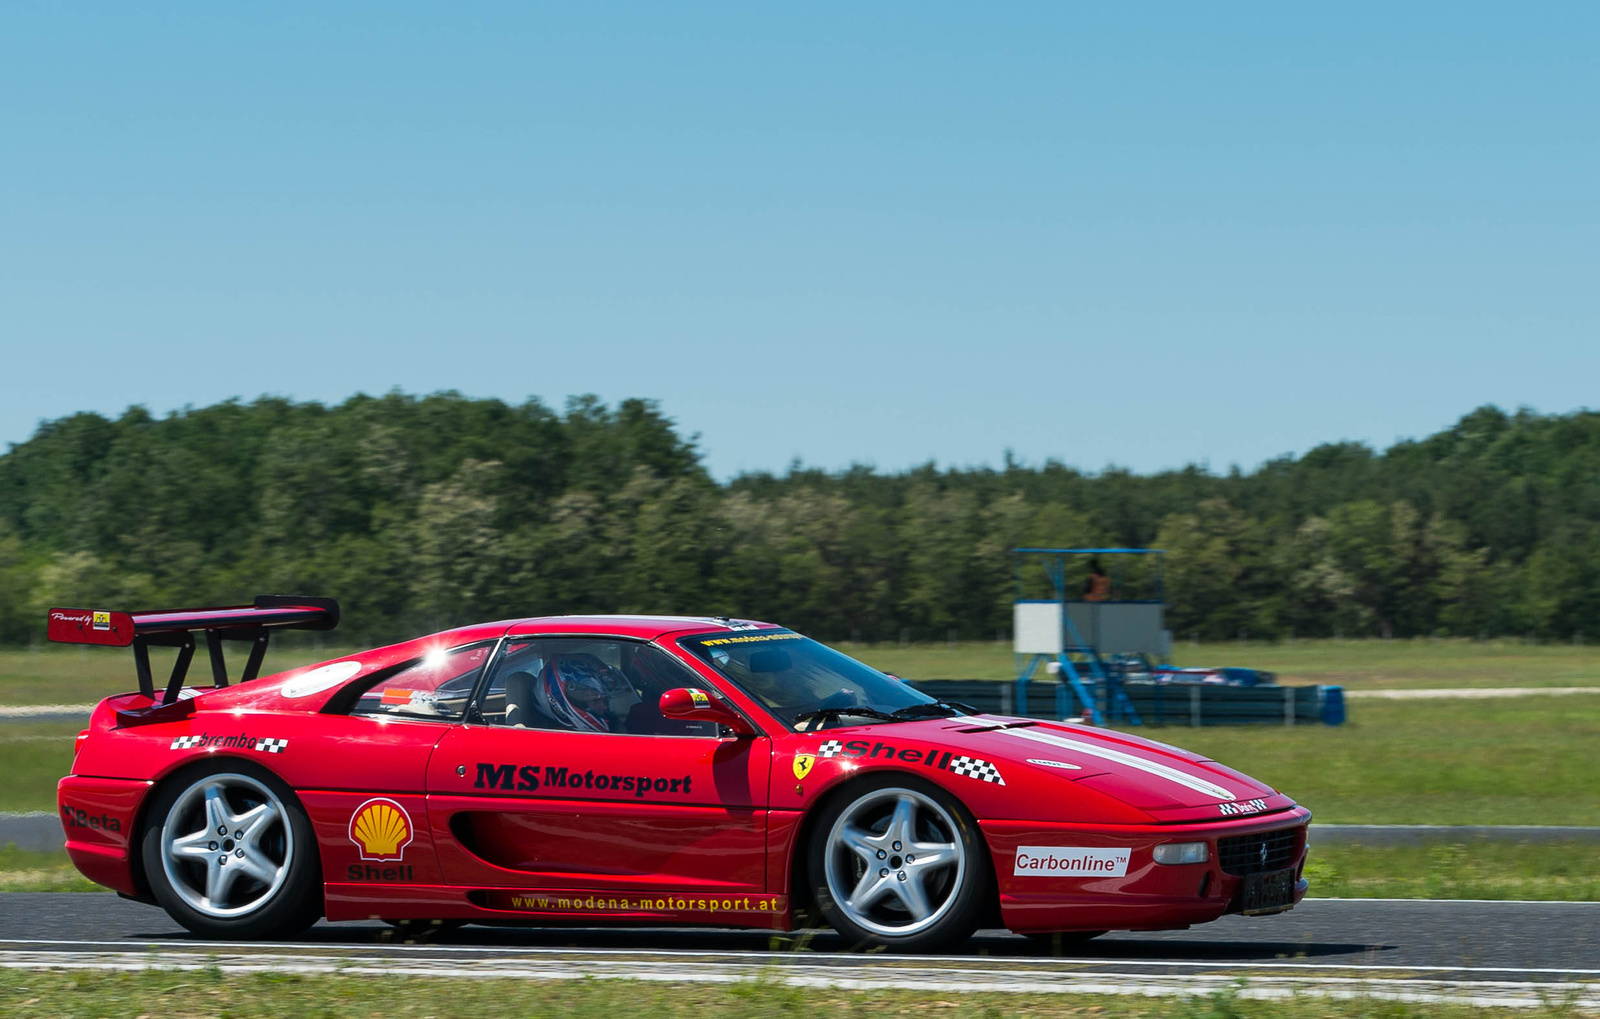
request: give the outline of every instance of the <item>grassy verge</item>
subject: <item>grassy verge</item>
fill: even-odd
[[[1194,999],[1069,995],[796,989],[762,981],[727,985],[642,983],[627,981],[537,981],[434,979],[369,976],[226,975],[212,971],[170,973],[12,973],[0,995],[0,1012],[15,1017],[82,1017],[160,1015],[169,1019],[230,1016],[413,1017],[453,1016],[557,1016],[603,1019],[619,1014],[720,1019],[815,1015],[1031,1017],[1224,1017],[1289,1019],[1422,1015],[1450,1017],[1518,1016],[1533,1019],[1580,1014],[1557,1003],[1533,1009],[1483,1009],[1460,1005],[1408,1005],[1368,1000],[1304,998],[1268,1002],[1247,1000],[1230,991]]]
[[[1313,845],[1306,872],[1312,897],[1371,898],[1565,900],[1600,901],[1600,850],[1591,842],[1520,843],[1477,839],[1463,842],[1443,841],[1407,846]]]
[[[1199,645],[1180,643],[1173,649],[1176,663],[1183,666],[1245,666],[1275,671],[1284,684],[1334,684],[1356,689],[1551,686],[1600,686],[1600,646],[1533,645],[1507,640],[1476,642],[1462,639],[1370,640],[1319,639],[1277,643],[1239,642]],[[956,644],[894,645],[840,644],[842,650],[878,668],[912,679],[1015,679],[1017,666],[1008,643],[965,642]]]
[[[1321,639],[1278,643],[1240,642],[1200,645],[1181,643],[1173,650],[1179,665],[1234,665],[1267,669],[1278,673],[1281,682],[1339,684],[1354,689],[1531,686],[1600,686],[1600,646],[1528,645],[1518,641],[1418,640],[1343,640]],[[0,650],[0,705],[91,702],[135,686],[131,653],[124,649],[48,646],[37,648]],[[868,663],[910,678],[1013,679],[1016,665],[1008,643],[984,642],[910,645],[840,643],[840,648]],[[354,650],[286,643],[270,648],[263,675],[349,653]],[[169,667],[173,651],[156,649],[152,653],[153,668],[160,675]],[[204,674],[203,654],[194,667]]]
[[[1594,781],[1593,747],[1600,745],[1600,698],[1526,698],[1483,701],[1362,702],[1343,727],[1151,728],[1142,734],[1202,753],[1279,788],[1314,810],[1317,820],[1328,823],[1412,824],[1547,824],[1600,825],[1600,784]]]
[[[1520,824],[1600,825],[1600,784],[1594,781],[1593,748],[1600,744],[1600,701],[1600,697],[1361,702],[1346,725],[1338,727],[1151,728],[1140,733],[1206,754],[1289,793],[1314,811],[1319,821],[1335,823]],[[0,810],[54,810],[54,783],[70,766],[75,723],[43,722],[0,724]]]
[[[138,689],[132,653],[129,649],[48,645],[34,649],[0,649],[0,705],[63,704],[94,703],[109,695]],[[353,649],[275,644],[270,646],[260,674],[265,675],[340,656]],[[176,650],[155,648],[151,652],[152,668],[161,685],[170,669]],[[191,675],[199,683],[209,685],[209,669],[203,647],[191,665]],[[243,655],[229,649],[230,669],[236,677],[242,667]]]
[[[108,890],[87,880],[74,867],[64,851],[46,852],[33,852],[18,849],[13,843],[0,847],[0,892],[104,892]]]
[[[57,809],[56,784],[70,769],[73,757],[75,735],[83,727],[80,722],[8,722],[0,723],[0,775],[5,777],[0,784],[0,811],[53,811]]]

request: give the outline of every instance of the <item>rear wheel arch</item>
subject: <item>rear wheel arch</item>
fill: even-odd
[[[287,934],[309,925],[325,914],[325,893],[320,844],[308,813],[294,788],[281,776],[259,762],[237,755],[207,755],[204,759],[184,761],[156,781],[143,799],[134,827],[136,863],[135,877],[142,892],[191,930],[216,936],[249,938]],[[291,881],[285,887],[285,897],[292,902],[291,918],[284,918],[284,908],[277,899],[261,908],[279,914],[269,930],[259,934],[247,929],[201,931],[172,908],[153,885],[150,875],[150,851],[174,802],[185,795],[186,790],[209,775],[234,774],[263,784],[276,796],[290,816],[285,818],[286,833],[295,824],[300,828],[294,834],[298,859],[290,871]]]
[[[141,901],[158,904],[145,871],[144,846],[146,827],[150,822],[150,809],[169,783],[185,781],[186,776],[197,775],[208,765],[220,760],[250,763],[247,758],[231,755],[208,755],[203,759],[178,760],[151,779],[149,787],[141,798],[131,825],[128,845],[129,863],[134,884]],[[274,775],[281,783],[282,777]]]

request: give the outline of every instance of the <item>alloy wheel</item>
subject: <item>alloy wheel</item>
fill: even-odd
[[[160,836],[164,873],[174,892],[191,908],[208,918],[223,919],[242,917],[268,904],[288,878],[296,847],[286,808],[278,796],[258,779],[237,772],[207,775],[188,786],[168,810]]]
[[[903,788],[885,788],[868,793],[847,806],[838,816],[826,840],[824,870],[830,896],[851,922],[875,934],[893,937],[913,935],[935,926],[953,907],[969,863],[954,818],[942,805],[919,791]]]

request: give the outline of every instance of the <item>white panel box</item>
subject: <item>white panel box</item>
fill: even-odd
[[[1058,601],[1014,601],[1014,623],[1013,627],[1015,652],[1019,654],[1058,654],[1064,646],[1063,604]]]

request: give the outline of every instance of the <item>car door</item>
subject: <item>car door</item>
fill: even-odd
[[[497,642],[489,639],[436,650],[412,662],[374,673],[382,677],[348,706],[347,714],[323,714],[317,729],[316,759],[319,781],[298,783],[298,794],[317,832],[330,917],[372,916],[372,903],[386,902],[402,888],[443,883],[426,807],[427,766],[440,739],[456,728]]]
[[[483,689],[474,721],[455,728],[439,744],[429,765],[429,811],[446,881],[482,889],[534,889],[627,897],[632,894],[728,896],[761,893],[766,889],[766,796],[771,742],[764,736],[735,738],[718,734],[712,725],[665,720],[655,706],[663,690],[707,684],[661,648],[643,642],[593,637],[510,637]],[[483,904],[512,908],[497,898]],[[592,695],[600,686],[604,703]]]

